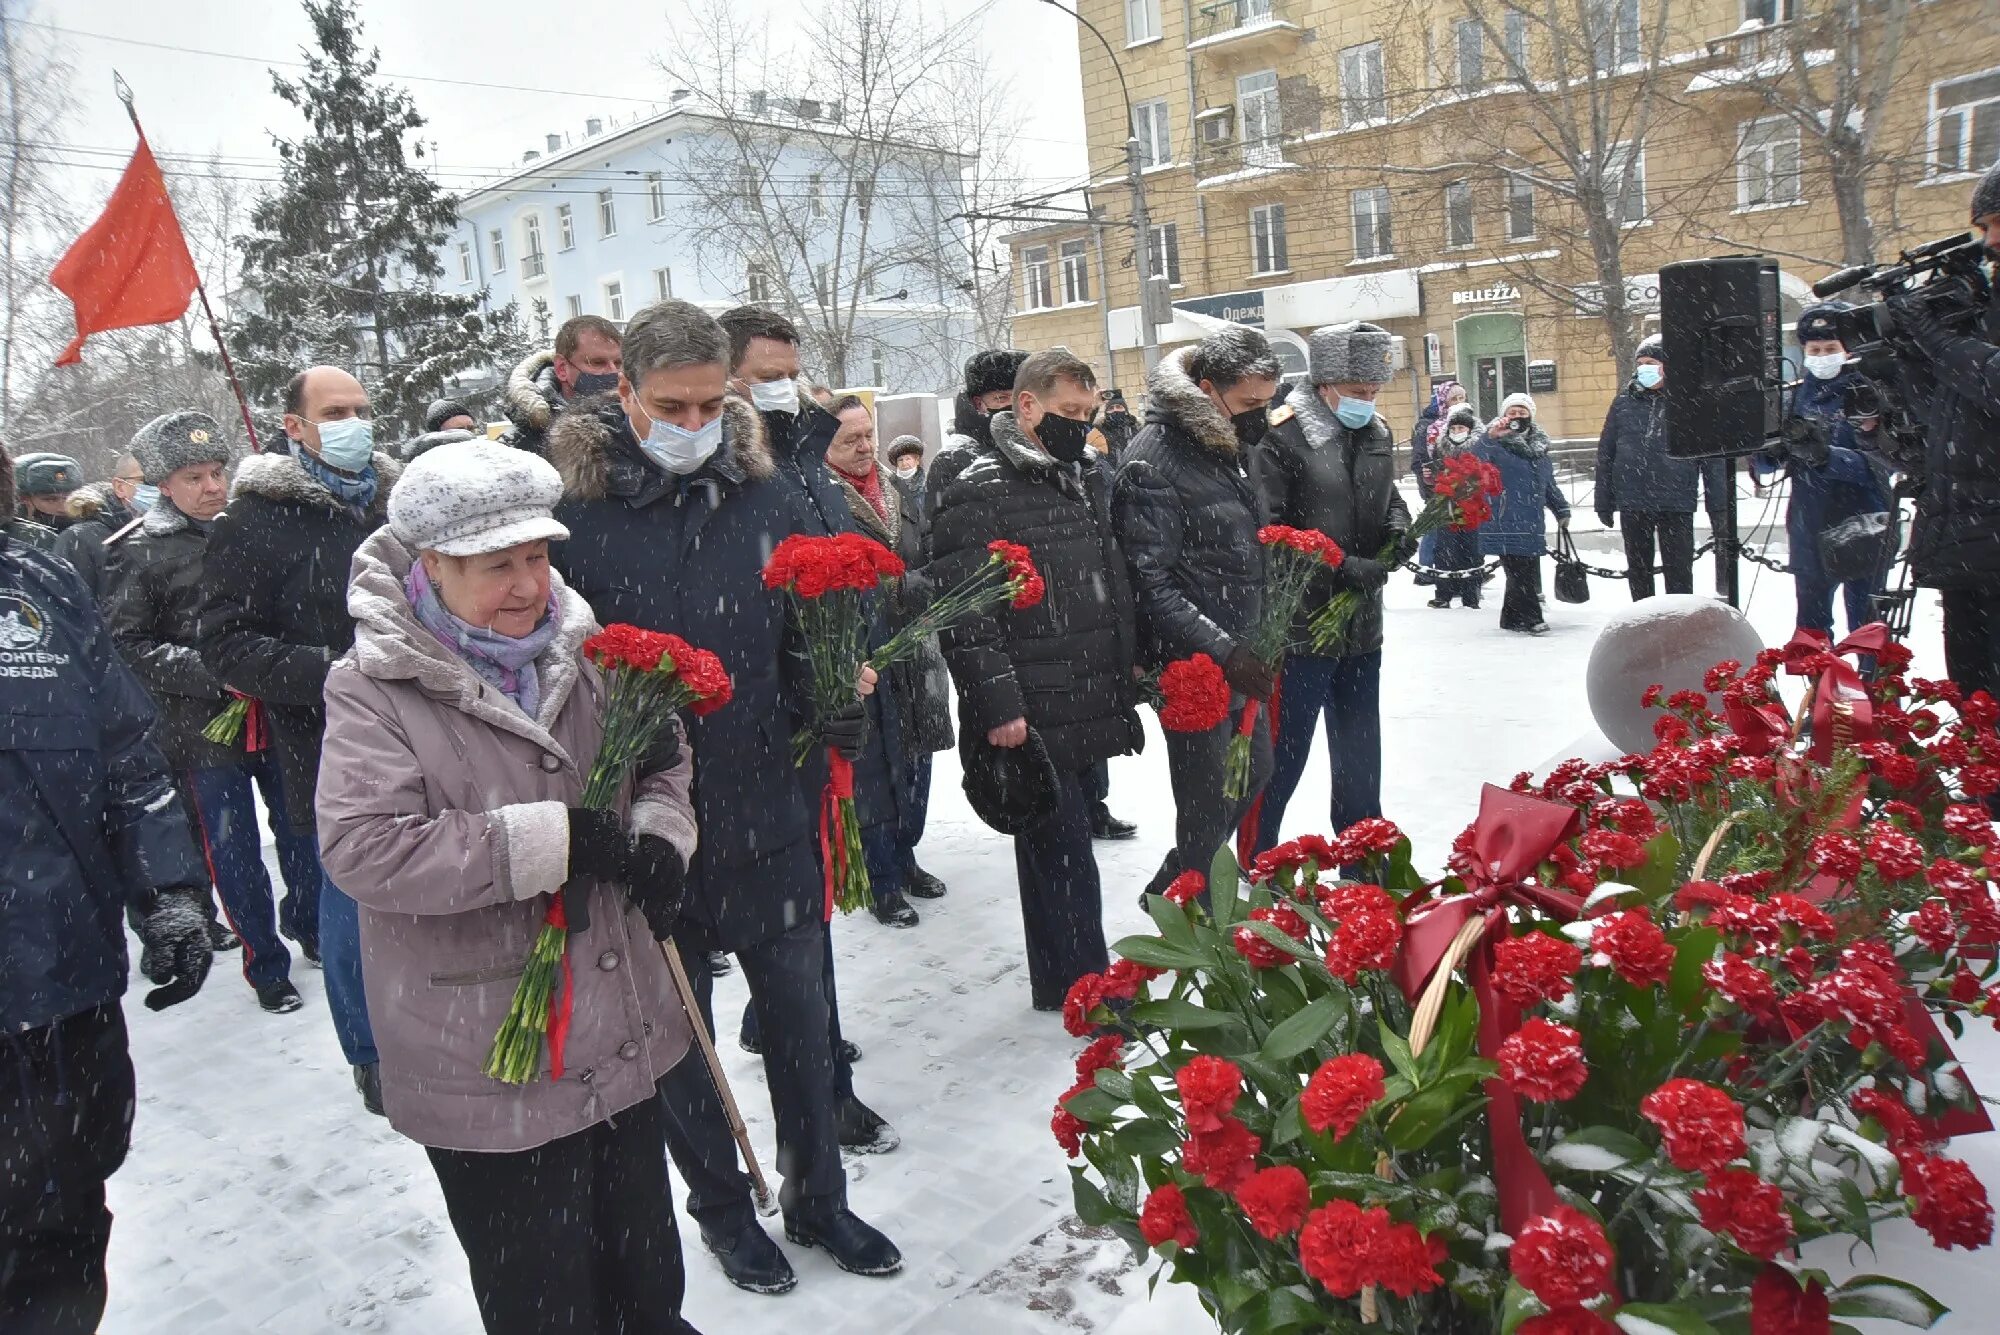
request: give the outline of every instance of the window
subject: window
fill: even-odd
[[[1274,166],[1283,159],[1280,148],[1281,124],[1276,71],[1266,70],[1237,78],[1238,123],[1244,166]]]
[[[747,202],[754,202],[759,195],[757,174],[755,168],[748,162],[739,162],[735,168],[736,184],[736,192]]]
[[[1476,19],[1459,20],[1454,26],[1454,39],[1458,89],[1462,92],[1476,91],[1484,85],[1484,32],[1481,22]]]
[[[1933,112],[1934,160],[1937,172],[1980,172],[2000,161],[2000,69],[1933,85]]]
[[[1024,308],[1030,310],[1046,309],[1054,306],[1049,249],[1045,246],[1025,248],[1021,253],[1024,276]]]
[[[1589,16],[1598,71],[1607,73],[1638,61],[1640,44],[1639,0],[1591,0]]]
[[[1623,225],[1634,225],[1646,219],[1645,177],[1643,147],[1627,143],[1614,145],[1608,153],[1601,184],[1605,195],[1607,214]]]
[[[489,244],[492,267],[496,274],[505,270],[505,246],[504,231],[498,227],[489,231]]]
[[[1767,26],[1791,22],[1796,18],[1796,0],[1744,0],[1742,7],[1745,21],[1762,23]]]
[[[1088,264],[1085,241],[1078,240],[1061,242],[1060,253],[1061,278],[1064,304],[1086,303],[1090,300]]]
[[[625,307],[622,280],[610,280],[602,284],[602,291],[605,314],[607,318],[615,322],[622,322],[625,318]]]
[[[1801,197],[1800,172],[1800,132],[1797,123],[1787,118],[1771,118],[1745,123],[1740,132],[1738,161],[1739,177],[1739,206],[1743,208],[1770,207],[1798,202]]]
[[[1283,204],[1273,204],[1253,208],[1251,215],[1253,273],[1268,274],[1284,272],[1289,269],[1285,225],[1285,209]]]
[[[1474,203],[1470,182],[1460,181],[1449,184],[1445,193],[1446,215],[1446,248],[1466,248],[1474,245]]]
[[[869,221],[872,210],[873,188],[874,183],[872,179],[861,179],[854,182],[853,190],[858,220],[865,226]]]
[[[1503,36],[1510,75],[1518,79],[1526,77],[1528,54],[1528,32],[1529,20],[1525,13],[1510,9],[1505,15]]]
[[[1526,177],[1509,176],[1506,187],[1507,236],[1510,240],[1533,239],[1536,230],[1534,186]]]
[[[673,296],[672,276],[670,268],[662,267],[654,269],[653,273],[655,284],[655,299],[659,301],[670,300]]]
[[[813,172],[808,176],[807,191],[807,210],[809,218],[813,220],[822,220],[825,215],[823,196],[823,178],[821,173]]]
[[[601,238],[615,236],[617,232],[614,192],[610,189],[597,191],[597,206]]]
[[[539,213],[531,213],[522,218],[523,254],[521,269],[523,279],[541,278],[545,271]]]
[[[1133,135],[1138,140],[1140,167],[1147,168],[1170,164],[1173,158],[1168,102],[1163,98],[1138,104],[1133,111]]]
[[[569,251],[575,248],[574,222],[572,206],[566,203],[556,206],[556,217],[558,236],[558,248],[562,251]]]
[[[1394,250],[1390,214],[1390,197],[1386,186],[1350,191],[1351,215],[1353,224],[1354,250],[1356,260],[1371,260],[1391,256]]]
[[[1153,225],[1149,230],[1149,275],[1154,278],[1164,277],[1170,285],[1179,286],[1181,279],[1177,224]]]
[[[649,221],[662,221],[666,216],[666,193],[662,173],[658,172],[648,172],[645,176],[649,213]]]
[[[566,295],[565,300],[565,313],[567,318],[574,318],[583,314],[582,298],[578,295]]]
[[[1160,0],[1125,0],[1126,31],[1128,44],[1136,44],[1161,37]]]
[[[457,242],[457,254],[462,283],[470,283],[474,281],[473,251],[471,242],[462,239]]]
[[[1382,47],[1378,41],[1343,49],[1340,53],[1341,96],[1343,124],[1350,126],[1387,119],[1387,110]]]
[[[754,303],[765,303],[773,300],[773,286],[770,275],[763,265],[753,262],[746,267],[746,290],[747,300]]]

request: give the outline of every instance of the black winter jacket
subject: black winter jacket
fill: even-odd
[[[1038,732],[1058,770],[1076,770],[1143,746],[1132,673],[1135,636],[1133,600],[1111,522],[1109,469],[1092,453],[1076,465],[1060,464],[1024,435],[1008,411],[993,415],[993,451],[968,466],[945,492],[933,521],[931,574],[940,589],[958,584],[989,558],[988,543],[1002,539],[1027,546],[1047,586],[1042,603],[1022,611],[1007,607],[967,619],[943,635],[945,653],[960,694],[960,727],[977,737],[1020,717]]]
[[[66,506],[74,521],[56,536],[53,551],[75,568],[95,597],[101,601],[107,593],[107,567],[116,553],[116,545],[106,547],[110,539],[124,532],[137,515],[118,500],[107,483],[86,485],[70,496]]]
[[[1695,513],[1698,488],[1709,514],[1719,514],[1726,500],[1730,473],[1726,459],[1695,461],[1670,457],[1665,390],[1643,390],[1635,381],[1617,396],[1608,412],[1598,445],[1594,507],[1601,519],[1616,513]]]
[[[1271,523],[1318,530],[1334,540],[1345,553],[1374,560],[1392,539],[1399,542],[1412,523],[1410,513],[1396,485],[1393,433],[1379,415],[1366,427],[1354,431],[1342,425],[1318,394],[1309,389],[1292,395],[1273,415],[1268,433],[1253,452],[1265,513]],[[1383,641],[1383,594],[1380,588],[1362,594],[1362,605],[1341,642],[1322,652],[1325,657],[1356,656],[1380,651]],[[1301,610],[1306,621],[1347,584],[1336,570],[1318,576]],[[1294,644],[1305,640],[1302,626],[1294,636]]]
[[[925,482],[925,510],[934,515],[946,490],[971,463],[992,451],[991,418],[977,407],[962,390],[955,396],[953,428],[928,466]]]
[[[145,692],[121,659],[87,589],[68,564],[0,534],[0,1029],[13,1036],[118,999],[126,985],[125,909],[146,911],[158,890],[208,883],[162,756],[147,738],[154,712]]]
[[[1249,456],[1240,449],[1232,425],[1187,376],[1182,366],[1190,347],[1165,357],[1148,376],[1148,423],[1128,448],[1117,473],[1114,510],[1118,539],[1128,561],[1138,609],[1141,663],[1152,670],[1201,652],[1220,663],[1254,630],[1262,607],[1262,553],[1256,534],[1262,522]]]
[[[2000,292],[1987,316],[1987,339],[1945,336],[1923,338],[1924,362],[1913,366],[1909,398],[1923,418],[1925,449],[1919,470],[1923,480],[1908,554],[1916,583],[1939,588],[1991,587],[2000,580],[2000,345]]]
[[[132,535],[121,540],[119,557],[103,599],[104,614],[122,654],[154,699],[160,715],[154,738],[176,771],[240,764],[247,756],[242,744],[227,748],[205,739],[201,730],[230,703],[230,696],[199,653],[198,619],[206,583],[207,527],[187,519],[163,496]]]
[[[348,572],[355,549],[385,521],[387,500],[401,465],[379,450],[372,459],[379,486],[367,514],[361,518],[306,471],[290,452],[266,452],[239,462],[228,505],[211,528],[197,632],[202,659],[220,682],[263,703],[285,790],[287,813],[294,829],[315,828],[315,798],[324,716],[323,687],[330,664],[352,645],[354,622],[347,609]]]

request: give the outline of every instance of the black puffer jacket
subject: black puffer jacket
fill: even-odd
[[[1061,465],[1025,436],[1009,411],[992,417],[994,449],[962,472],[942,497],[933,521],[931,575],[940,589],[959,583],[988,559],[988,543],[1002,538],[1028,547],[1047,585],[1043,602],[1024,611],[1007,608],[966,619],[944,635],[944,651],[959,690],[961,727],[977,737],[1000,725],[1024,717],[1040,735],[1056,768],[1072,771],[1140,748],[1144,738],[1135,710],[1133,601],[1111,523],[1109,471],[1094,454],[1077,465]]]
[[[349,567],[356,548],[386,520],[386,503],[401,466],[380,450],[372,458],[379,485],[363,518],[307,473],[291,452],[268,452],[245,458],[237,467],[228,507],[212,524],[197,632],[202,660],[220,682],[262,702],[282,772],[288,816],[295,829],[314,829],[316,784],[324,719],[323,687],[331,663],[351,646],[355,625],[347,609]]]
[[[1256,533],[1262,522],[1248,455],[1240,449],[1231,424],[1182,369],[1190,346],[1167,356],[1148,374],[1148,423],[1128,447],[1117,473],[1114,508],[1118,538],[1129,564],[1138,608],[1141,664],[1153,669],[1200,652],[1223,663],[1240,640],[1253,632],[1262,608],[1262,556]]]
[[[1260,490],[1269,522],[1322,531],[1346,553],[1374,560],[1392,539],[1399,542],[1412,523],[1409,510],[1396,486],[1393,433],[1379,415],[1367,426],[1354,431],[1341,424],[1319,394],[1308,389],[1294,394],[1272,416],[1272,426],[1254,452]],[[1363,592],[1361,607],[1340,643],[1321,652],[1329,658],[1379,652],[1383,641],[1383,593],[1379,588]],[[1317,579],[1301,610],[1307,620],[1348,583],[1334,570]],[[1303,625],[1295,631],[1294,643],[1304,640]]]
[[[1719,513],[1727,496],[1728,462],[1718,459],[1697,461],[1670,457],[1665,389],[1643,390],[1635,381],[1617,396],[1608,412],[1598,445],[1594,507],[1601,518],[1616,513],[1695,513],[1699,491],[1708,513]]]
[[[160,712],[154,738],[175,770],[223,767],[243,761],[243,746],[223,747],[206,739],[201,731],[229,702],[230,696],[199,653],[198,618],[205,584],[208,526],[189,521],[163,496],[132,535],[120,541],[120,556],[103,599],[104,613],[121,653],[153,697]]]
[[[1923,418],[1925,450],[1920,469],[1923,479],[1909,551],[1913,574],[1918,583],[1937,588],[1990,587],[2000,579],[2000,345],[2000,292],[1987,316],[1986,339],[1931,334],[1923,337],[1926,361],[1913,367],[1909,398]]]
[[[112,537],[123,532],[137,516],[134,511],[120,502],[108,483],[94,483],[79,489],[69,497],[65,507],[74,521],[57,535],[53,550],[56,555],[68,561],[83,578],[95,598],[102,600],[106,595],[106,570],[116,550],[105,545]]]
[[[934,514],[950,484],[977,459],[992,451],[991,418],[980,410],[962,390],[955,398],[953,431],[947,434],[941,447],[928,466],[925,482],[925,509]]]

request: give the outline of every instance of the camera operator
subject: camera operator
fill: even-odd
[[[1968,692],[1982,688],[2000,697],[2000,348],[1992,340],[2000,315],[1990,298],[1982,337],[1953,333],[1915,288],[1891,294],[1885,301],[1903,342],[1905,364],[1932,383],[1931,392],[1909,396],[1922,417],[1925,457],[1909,558],[1916,583],[1941,590],[1946,661],[1951,676]],[[1986,172],[1972,196],[1971,222],[1983,235],[1989,259],[2000,258],[2000,164]]]
[[[1841,589],[1849,632],[1875,619],[1872,597],[1883,589],[1897,543],[1885,464],[1873,451],[1874,418],[1845,418],[1842,407],[1863,379],[1850,363],[1847,349],[1840,337],[1841,314],[1853,309],[1837,301],[1806,308],[1796,324],[1807,376],[1794,393],[1791,410],[1801,422],[1750,460],[1753,477],[1764,484],[1782,469],[1792,481],[1786,524],[1797,606],[1797,627],[1832,634],[1834,589]]]

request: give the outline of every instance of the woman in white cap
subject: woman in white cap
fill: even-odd
[[[686,1052],[691,1035],[657,943],[672,932],[695,832],[689,796],[692,757],[677,743],[660,749],[612,811],[582,809],[583,785],[600,743],[607,687],[580,647],[597,628],[590,607],[549,570],[548,542],[569,536],[550,514],[562,486],[554,468],[534,455],[482,441],[431,449],[406,468],[388,500],[389,522],[356,551],[348,597],[356,642],[328,676],[326,728],[317,805],[322,856],[330,875],[359,902],[364,970],[390,1124],[427,1148],[467,1261],[488,1333],[691,1331],[679,1314],[685,1281],[664,1156],[665,1119],[655,1086]],[[482,1071],[554,892],[566,886],[573,1013],[560,1080],[547,1065],[526,1085],[502,1084]]]

